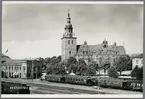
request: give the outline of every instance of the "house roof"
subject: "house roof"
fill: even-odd
[[[21,60],[19,59],[10,59],[8,60],[1,65],[7,65],[11,66],[16,65],[21,65]]]
[[[134,55],[133,59],[136,58],[143,58],[143,54],[139,54],[135,56]]]
[[[102,44],[94,45],[87,45],[83,44],[81,45],[77,45],[77,55],[90,55],[97,54],[95,55],[99,54],[103,55],[104,53],[104,55],[109,54],[107,55],[113,54],[122,55],[126,55],[126,53],[124,47],[125,46],[121,46],[109,45],[106,49],[105,47],[104,49]],[[87,53],[84,53],[84,51],[87,51]]]
[[[1,54],[2,62],[3,63],[12,58],[9,58],[11,57],[4,55],[6,54]]]

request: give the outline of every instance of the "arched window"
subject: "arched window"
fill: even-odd
[[[71,54],[71,51],[69,51],[69,54]]]
[[[72,43],[73,45],[73,41],[72,39]]]
[[[83,51],[83,54],[85,54],[85,51]]]
[[[138,60],[136,60],[136,64],[138,64]]]
[[[23,68],[24,72],[25,70],[25,65]]]
[[[86,54],[88,54],[88,51],[86,51]]]
[[[70,40],[68,40],[68,44],[70,44]]]
[[[21,72],[20,74],[20,79],[21,77]]]

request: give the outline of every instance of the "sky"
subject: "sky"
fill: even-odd
[[[61,55],[61,39],[64,32],[65,32],[64,27],[65,27],[68,10],[70,10],[71,21],[73,26],[74,33],[77,38],[77,44],[83,44],[86,39],[88,45],[94,45],[102,43],[105,38],[108,42],[110,46],[112,44],[116,41],[117,45],[124,46],[127,54],[143,53],[143,4],[2,4],[2,53],[7,55],[14,59],[23,58],[49,57]],[[8,49],[7,53],[4,52]]]

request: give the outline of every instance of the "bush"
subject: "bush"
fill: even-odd
[[[108,76],[114,78],[118,78],[119,75],[116,70],[115,67],[114,68],[113,66],[109,68],[108,71]]]

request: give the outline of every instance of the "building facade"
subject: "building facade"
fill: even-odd
[[[3,77],[10,78],[37,78],[41,76],[42,70],[42,63],[40,61],[32,60],[21,60],[11,59],[9,60],[8,60],[2,64],[2,67]]]
[[[143,67],[143,54],[139,54],[141,55],[138,55],[132,58],[132,71],[135,67],[139,67],[139,68]]]
[[[73,28],[72,23],[71,25],[71,20],[70,13],[68,13],[67,22],[65,26],[65,33],[64,33],[62,38],[61,39],[61,49],[62,61],[64,61],[68,59],[69,59],[69,57],[73,56],[74,58],[75,56],[78,61],[81,58],[83,58],[87,64],[88,62],[88,60],[96,61],[99,65],[101,63],[99,62],[105,61],[103,60],[108,61],[112,64],[113,64],[113,63],[118,57],[122,55],[126,55],[126,50],[125,52],[124,46],[118,46],[115,41],[114,44],[110,45],[108,43],[106,39],[100,44],[96,45],[88,45],[86,40],[84,43],[85,44],[77,45],[77,37],[74,37]]]

